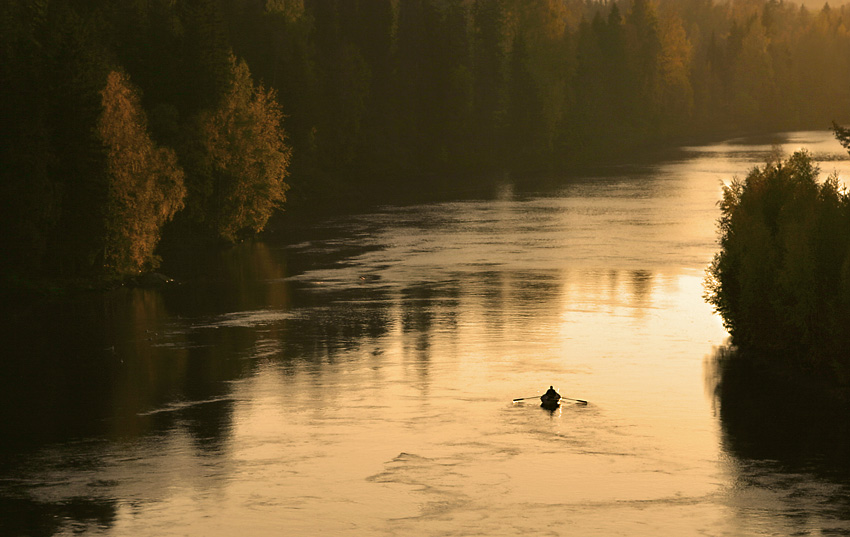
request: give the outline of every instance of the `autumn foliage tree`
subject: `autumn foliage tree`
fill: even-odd
[[[254,86],[247,64],[230,56],[231,82],[218,107],[202,112],[198,117],[196,139],[190,158],[192,164],[189,180],[188,208],[192,218],[211,234],[226,241],[235,241],[247,234],[257,233],[263,229],[275,210],[282,207],[289,187],[285,180],[291,155],[282,123],[283,115],[272,90]]]
[[[178,163],[175,152],[169,148],[159,147],[152,141],[147,131],[147,121],[138,96],[125,73],[113,71],[108,74],[105,88],[101,91],[103,110],[97,125],[97,132],[104,145],[106,155],[107,197],[104,209],[105,233],[103,244],[103,268],[108,275],[133,275],[145,268],[154,268],[158,261],[154,254],[162,227],[183,205],[185,195],[184,174]]]

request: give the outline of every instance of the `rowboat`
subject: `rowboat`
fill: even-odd
[[[556,395],[543,394],[545,395],[540,396],[541,406],[545,408],[553,408],[551,409],[558,408],[560,399],[561,399],[560,395],[554,394]]]
[[[562,397],[555,391],[553,386],[550,386],[546,393],[540,396],[541,406],[545,408],[552,409],[558,408],[560,400],[572,401],[580,405],[588,405],[587,401],[580,399],[566,398]],[[513,399],[513,403],[537,398],[537,396],[533,397],[525,397]]]

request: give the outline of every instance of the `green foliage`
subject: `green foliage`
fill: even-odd
[[[841,144],[844,147],[850,151],[850,128],[846,127],[839,126],[837,123],[833,122],[833,130],[836,138]]]
[[[44,27],[48,24],[46,3],[15,1],[0,3],[0,118],[0,189],[0,266],[2,270],[18,269],[29,272],[39,269],[47,251],[49,233],[58,218],[61,193],[55,177],[51,177],[49,168],[53,153],[50,134],[50,98],[46,88],[49,59],[42,52],[46,48]]]
[[[509,98],[507,114],[507,140],[512,159],[517,164],[526,167],[532,166],[539,147],[545,143],[543,136],[545,123],[541,96],[537,85],[528,65],[529,60],[527,47],[521,33],[518,33],[514,41],[511,53]]]
[[[501,138],[503,131],[503,119],[507,95],[506,85],[507,75],[507,10],[502,0],[484,0],[475,3],[472,13],[472,48],[475,61],[473,65],[474,82],[473,87],[473,121],[472,128],[476,152],[483,161],[489,162],[498,161],[498,157],[502,149]]]
[[[103,147],[95,131],[96,122],[101,110],[100,92],[104,86],[111,62],[108,40],[100,30],[104,21],[101,11],[76,9],[68,2],[47,3],[44,22],[36,37],[48,57],[37,65],[44,70],[35,74],[43,85],[33,89],[46,106],[46,122],[42,125],[47,143],[43,157],[47,163],[47,173],[55,195],[54,207],[56,218],[50,220],[46,235],[47,246],[41,265],[49,271],[71,276],[98,272],[102,264],[104,223],[102,210],[106,199],[105,158]],[[27,182],[27,170],[18,170],[17,180]],[[19,102],[23,96],[19,95],[15,102]]]
[[[184,176],[173,150],[156,146],[148,135],[146,118],[141,108],[139,99],[125,74],[113,71],[108,75],[106,85],[102,92],[103,111],[96,129],[106,149],[108,194],[104,209],[105,229],[103,263],[106,274],[124,276],[137,274],[143,269],[156,267],[154,251],[159,240],[161,227],[183,206],[183,200],[186,192],[183,181]]]
[[[737,179],[724,188],[719,223],[720,249],[708,271],[706,282],[706,298],[720,314],[736,345],[742,348],[785,356],[794,363],[829,373],[839,370],[848,375],[850,342],[846,329],[850,315],[850,196],[840,188],[837,176],[818,183],[818,170],[807,153],[801,150],[785,161],[768,162],[764,167],[753,169],[743,182]]]
[[[275,210],[282,207],[288,186],[284,181],[291,155],[282,126],[283,116],[272,91],[259,87],[255,88],[246,63],[230,56],[231,82],[218,108],[205,111],[198,116],[190,167],[188,208],[193,217],[215,236],[228,241],[235,241],[246,235],[261,231]]]

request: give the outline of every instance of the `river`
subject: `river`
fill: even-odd
[[[3,325],[4,350],[0,374],[0,535],[209,536],[333,535],[344,536],[521,536],[850,535],[850,475],[846,444],[829,434],[834,424],[813,427],[811,414],[766,411],[751,419],[741,418],[740,406],[759,405],[745,388],[732,397],[719,390],[728,338],[721,322],[702,298],[704,271],[717,249],[715,224],[722,184],[763,162],[778,143],[786,153],[806,146],[828,171],[850,177],[849,157],[828,132],[798,132],[684,148],[660,163],[601,167],[595,172],[518,186],[508,176],[482,195],[417,205],[379,207],[372,212],[319,220],[281,239],[247,243],[223,252],[197,253],[163,267],[180,282],[161,289],[135,289],[18,306]],[[531,400],[514,403],[512,399],[539,395],[550,386],[588,405],[568,403],[550,413]]]

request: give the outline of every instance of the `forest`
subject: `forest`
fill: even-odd
[[[292,204],[306,210],[383,190],[428,189],[436,177],[463,177],[462,181],[503,170],[526,172],[555,170],[697,138],[782,129],[819,128],[850,120],[850,7],[824,5],[820,10],[776,0],[5,0],[0,7],[0,244],[4,282],[27,276],[124,278],[154,268],[162,236],[191,236],[231,243],[260,232],[273,217]]]

